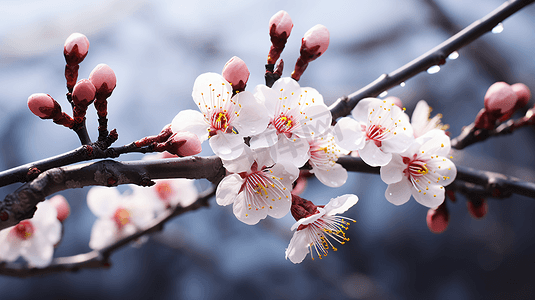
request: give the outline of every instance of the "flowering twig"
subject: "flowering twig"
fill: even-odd
[[[28,268],[26,264],[16,263],[0,263],[0,274],[21,278],[67,271],[75,272],[81,269],[98,268],[106,268],[111,266],[109,259],[112,253],[117,250],[145,235],[163,230],[163,227],[166,222],[186,212],[209,206],[208,200],[215,195],[215,188],[212,187],[201,194],[195,202],[186,207],[177,206],[175,209],[171,209],[159,216],[146,228],[131,235],[127,236],[100,250],[94,250],[90,252],[72,256],[55,258],[50,265],[44,268]]]
[[[468,44],[492,29],[505,19],[519,10],[535,1],[535,0],[511,0],[506,2],[496,9],[481,19],[474,22],[447,40],[410,62],[398,69],[388,74],[384,74],[371,83],[359,90],[347,96],[339,98],[335,103],[330,106],[331,113],[334,121],[340,117],[349,115],[351,111],[361,99],[368,97],[375,97],[384,91],[396,86],[433,66],[445,64],[448,55]]]

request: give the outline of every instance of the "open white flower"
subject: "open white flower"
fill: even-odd
[[[429,106],[425,100],[420,100],[417,104],[415,108],[411,117],[411,123],[414,133],[414,137],[417,138],[434,129],[438,129],[447,130],[449,126],[441,124],[442,114],[438,114],[430,119],[430,114],[432,110]]]
[[[61,224],[57,217],[57,212],[55,207],[47,201],[37,203],[37,210],[32,218],[27,220],[22,221],[18,224],[0,231],[0,261],[14,262],[20,255],[32,266],[42,268],[48,266],[52,260],[54,249],[54,245],[60,241],[61,235]]]
[[[240,158],[230,161],[223,161],[225,168],[230,172],[235,173],[226,176],[218,185],[216,193],[216,200],[218,204],[224,206],[233,204],[233,212],[239,220],[252,226],[268,215],[275,218],[280,218],[290,212],[292,183],[297,179],[299,172],[298,168],[291,163],[286,161],[274,163],[268,151],[264,150],[253,151],[247,148],[245,152]]]
[[[329,203],[323,207],[317,207],[316,213],[299,220],[292,226],[291,230],[296,230],[285,253],[286,258],[296,264],[302,262],[310,251],[313,260],[313,251],[317,254],[320,259],[328,254],[330,248],[337,252],[337,249],[331,242],[328,237],[342,244],[350,240],[345,235],[344,230],[348,230],[349,221],[356,222],[348,217],[334,216],[344,212],[357,203],[358,199],[356,195],[348,194],[331,199]]]
[[[348,154],[348,151],[341,148],[336,144],[334,136],[331,134],[325,134],[309,140],[310,150],[310,156],[309,163],[312,168],[311,173],[314,173],[320,182],[330,187],[338,187],[343,185],[346,181],[348,176],[346,170],[341,165],[336,163],[339,156]]]
[[[112,244],[118,240],[145,228],[150,224],[154,217],[154,213],[151,205],[139,197],[121,195],[116,188],[110,188],[97,186],[90,189],[87,196],[87,203],[90,209],[98,218],[93,225],[89,245],[93,249],[102,249]]]
[[[271,154],[276,162],[285,160],[292,162],[295,166],[300,167],[306,163],[310,156],[309,147],[307,140],[324,133],[330,126],[332,119],[331,114],[318,91],[312,88],[301,88],[293,78],[279,78],[271,88],[264,85],[258,85],[254,91],[256,97],[262,101],[267,109],[270,119],[269,126],[263,133],[251,136],[250,144],[252,149],[271,147]]]
[[[352,151],[358,150],[360,156],[364,162],[371,166],[385,166],[392,158],[392,153],[400,153],[406,150],[411,144],[413,140],[413,131],[407,115],[391,101],[372,98],[365,98],[359,102],[352,112],[353,119],[349,118],[343,118],[335,125],[336,139],[337,144],[343,148]]]
[[[416,139],[409,149],[405,152],[401,154],[394,154],[390,163],[382,167],[380,171],[382,180],[389,185],[385,193],[387,200],[396,205],[401,205],[408,201],[412,195],[416,201],[425,206],[431,208],[436,207],[444,201],[445,193],[444,187],[450,184],[456,177],[456,168],[452,161],[446,157],[450,151],[450,138],[445,134],[443,130],[435,129]]]
[[[194,181],[190,179],[179,178],[177,179],[169,179],[155,180],[155,185],[148,187],[143,187],[135,185],[131,187],[133,191],[132,197],[139,197],[144,200],[153,207],[153,211],[158,215],[167,209],[176,207],[178,205],[185,207],[196,201],[198,194],[198,192],[194,184]]]
[[[172,132],[188,131],[197,135],[201,141],[208,139],[214,153],[223,159],[233,159],[241,155],[245,146],[243,138],[254,134],[258,134],[265,130],[269,121],[269,117],[264,106],[249,92],[241,92],[232,97],[232,86],[221,75],[214,73],[203,73],[195,81],[192,94],[193,99],[201,111],[185,110],[178,113],[172,121]]]

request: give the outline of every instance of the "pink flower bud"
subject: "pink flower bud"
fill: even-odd
[[[89,46],[89,42],[86,36],[80,33],[72,33],[66,40],[64,46],[64,53],[65,59],[68,65],[77,65],[83,61],[87,54]]]
[[[479,198],[481,199],[472,200],[467,202],[467,207],[469,212],[472,217],[476,219],[480,219],[484,217],[487,214],[488,210],[488,204],[485,198]]]
[[[50,95],[42,93],[37,93],[31,95],[28,99],[27,103],[30,110],[37,116],[44,119],[48,119],[53,117],[58,109],[58,107],[61,112],[59,105]]]
[[[449,214],[445,206],[442,205],[435,209],[429,209],[426,218],[426,222],[428,227],[430,231],[436,234],[442,233],[447,229],[449,222]]]
[[[303,50],[307,51],[309,55],[313,55],[313,58],[308,61],[311,61],[322,55],[327,49],[329,45],[330,35],[329,31],[324,25],[318,24],[313,27],[306,32],[302,40],[301,51],[301,55],[303,55]]]
[[[274,36],[278,38],[282,38],[287,39],[290,35],[291,31],[293,27],[293,23],[291,19],[289,14],[285,11],[281,10],[271,17],[269,24],[269,32],[270,36]]]
[[[74,87],[72,94],[72,100],[76,106],[86,107],[93,102],[95,97],[96,89],[92,82],[87,79],[81,79]]]
[[[279,58],[281,54],[284,49],[285,45],[293,27],[293,23],[288,13],[282,10],[281,10],[272,17],[269,22],[269,29],[270,39],[272,44],[268,55],[267,64],[270,65],[274,65]]]
[[[490,112],[498,111],[503,114],[507,113],[509,111],[514,107],[516,103],[518,98],[516,94],[510,85],[504,82],[497,82],[490,86],[485,95],[484,100],[484,104],[486,109]]]
[[[181,131],[173,134],[166,143],[166,150],[170,153],[175,154],[182,157],[195,155],[201,152],[202,148],[201,143],[198,137],[194,134],[190,132],[185,131]]]
[[[517,96],[518,98],[518,103],[519,107],[522,107],[526,105],[529,101],[531,97],[531,93],[530,90],[525,84],[521,83],[516,83],[512,85],[511,86],[511,87]]]
[[[247,83],[250,73],[244,61],[238,57],[234,56],[226,63],[224,67],[222,72],[222,76],[232,85],[234,92],[240,92],[245,90],[246,83]]]
[[[116,85],[116,77],[114,72],[108,65],[104,64],[98,64],[92,71],[89,76],[89,80],[92,82],[96,89],[96,94],[97,98],[102,97],[106,98],[110,96],[114,89]]]
[[[70,214],[70,206],[68,202],[64,196],[60,195],[56,195],[48,200],[56,208],[57,212],[57,219],[61,222],[63,222]]]

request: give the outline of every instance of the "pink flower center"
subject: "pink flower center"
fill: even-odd
[[[171,197],[174,195],[174,191],[171,186],[169,182],[165,181],[158,181],[154,187],[158,196],[163,202],[167,203],[169,202]]]
[[[119,230],[121,230],[123,227],[131,222],[131,218],[130,220],[131,215],[129,211],[126,209],[121,207],[117,209],[113,217],[113,219],[115,222]]]
[[[404,171],[404,173],[408,178],[413,177],[420,177],[425,175],[430,171],[427,167],[427,163],[421,160],[416,158],[416,154],[412,161],[411,159],[407,157],[403,157],[403,161],[406,165],[407,163],[407,167]]]
[[[279,134],[282,133],[289,133],[293,130],[292,129],[296,124],[296,123],[291,115],[286,115],[282,113],[278,116],[278,117],[274,119],[273,124]]]
[[[23,220],[12,229],[11,232],[13,234],[18,238],[22,240],[26,240],[30,239],[33,235],[34,231],[34,227],[31,221],[29,220]]]
[[[373,140],[377,147],[381,147],[382,143],[381,141],[387,138],[390,131],[385,127],[381,125],[377,125],[373,124],[366,128],[366,139],[369,140]]]

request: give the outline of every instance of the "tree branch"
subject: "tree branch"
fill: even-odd
[[[446,59],[448,55],[473,41],[484,34],[490,31],[499,23],[524,7],[534,2],[535,0],[511,0],[506,2],[492,12],[481,19],[476,21],[439,45],[398,69],[388,74],[384,74],[374,81],[361,89],[347,96],[340,98],[329,107],[334,121],[340,117],[349,115],[351,111],[361,99],[368,97],[376,97],[382,92],[392,88],[435,65],[441,65],[446,63]]]
[[[36,205],[48,196],[60,191],[73,188],[79,188],[96,185],[103,186],[115,186],[123,184],[134,184],[144,186],[150,186],[154,184],[153,179],[176,178],[183,178],[198,179],[205,178],[216,184],[224,177],[226,171],[218,157],[213,156],[208,158],[198,157],[192,157],[160,160],[120,162],[108,160],[51,169],[41,174],[35,179],[23,185],[15,191],[5,197],[4,201],[0,202],[0,230],[16,225],[22,220],[32,217],[36,209]]]

